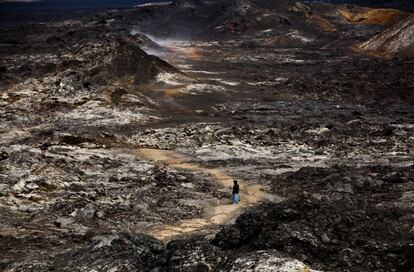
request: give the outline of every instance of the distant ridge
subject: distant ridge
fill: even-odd
[[[405,57],[414,58],[414,15],[412,15],[407,18],[397,23],[391,27],[376,35],[367,41],[359,45],[355,49],[358,51],[380,56],[387,57]]]
[[[410,0],[321,0],[313,1],[315,0],[305,1],[307,2],[323,2],[347,4],[352,4],[356,5],[372,7],[381,8],[392,8],[399,9],[401,10],[414,12],[414,1]]]
[[[161,2],[156,0],[52,0],[34,1],[30,1],[8,2],[0,0],[0,8],[4,10],[7,9],[37,9],[76,8],[96,8],[100,9],[105,8],[111,8],[132,7],[139,4],[157,2]]]
[[[0,0],[0,26],[10,26],[28,23],[32,23],[64,20],[75,19],[94,12],[112,9],[131,8],[137,5],[148,3],[161,2],[156,0],[47,0],[32,2],[6,2]]]

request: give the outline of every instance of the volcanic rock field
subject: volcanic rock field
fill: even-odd
[[[336,4],[259,0],[192,0],[101,12],[74,20],[27,24],[0,28],[0,271],[224,271],[228,272],[369,271],[414,271],[414,26],[410,11],[401,11],[391,25],[387,14],[396,15],[395,9],[378,12],[369,7],[346,7]],[[239,180],[241,201],[237,206],[232,204],[231,189],[234,179]],[[372,14],[384,16],[363,24],[354,18],[359,11],[365,19]]]

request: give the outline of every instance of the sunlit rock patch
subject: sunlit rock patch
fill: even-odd
[[[377,55],[385,57],[405,56],[406,57],[412,58],[413,56],[414,18],[414,14],[404,19],[391,26],[391,27],[376,35],[370,39],[356,46],[355,49],[365,53]]]
[[[260,251],[249,254],[248,256],[240,257],[234,260],[229,271],[234,272],[238,271],[247,272],[257,272],[261,271],[266,272],[276,271],[285,272],[315,272],[318,270],[313,270],[303,263],[297,260],[286,257],[276,251]]]

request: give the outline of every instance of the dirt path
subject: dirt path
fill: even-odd
[[[178,225],[164,225],[151,228],[147,233],[161,240],[167,241],[177,236],[183,235],[214,228],[215,226],[228,223],[235,219],[245,208],[254,205],[263,200],[268,199],[274,200],[276,198],[265,193],[265,188],[259,184],[248,184],[239,178],[231,177],[226,170],[218,168],[208,168],[196,163],[189,162],[189,158],[183,154],[178,153],[170,150],[152,149],[138,149],[137,154],[141,157],[158,162],[162,162],[170,167],[210,175],[212,179],[230,191],[233,184],[234,179],[238,180],[240,187],[242,200],[238,205],[228,204],[230,200],[224,201],[216,205],[203,207],[205,211],[205,217],[181,221]],[[202,50],[198,48],[180,44],[179,42],[170,42],[163,45],[169,48],[172,54],[161,54],[160,57],[168,60],[175,65],[189,65],[193,68],[193,62],[198,61],[202,59]],[[165,95],[169,97],[173,102],[176,97],[184,95],[181,91],[182,87],[172,86],[165,89]],[[187,113],[192,114],[191,109]]]
[[[242,197],[242,201],[238,205],[228,204],[221,204],[210,207],[205,207],[206,212],[204,217],[195,219],[185,220],[176,225],[165,225],[155,227],[149,230],[148,234],[165,241],[177,236],[195,232],[210,228],[216,225],[226,224],[236,218],[244,208],[251,206],[270,197],[266,194],[262,185],[258,184],[250,185],[243,181],[237,178],[239,182]],[[138,155],[147,159],[158,162],[162,162],[173,168],[180,169],[207,174],[211,176],[218,183],[230,190],[233,184],[234,177],[230,176],[224,169],[214,168],[206,168],[199,164],[189,162],[185,155],[170,150],[152,149],[137,149]]]

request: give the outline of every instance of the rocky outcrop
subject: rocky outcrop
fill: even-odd
[[[398,213],[367,204],[348,194],[337,194],[320,200],[305,195],[301,197],[277,204],[265,204],[258,208],[239,217],[234,225],[225,228],[217,234],[214,243],[224,250],[266,250],[275,249],[286,253],[309,264],[314,268],[319,268],[326,271],[387,271],[408,271],[412,266],[412,257],[413,247],[409,224],[397,223],[402,213]]]
[[[229,252],[240,250],[248,251],[253,250],[278,250],[324,271],[408,271],[412,267],[413,241],[411,212],[414,206],[414,199],[410,198],[413,192],[414,165],[406,167],[376,166],[357,168],[353,167],[337,166],[329,168],[319,168],[305,167],[296,172],[286,173],[273,178],[269,175],[274,192],[291,199],[277,204],[266,204],[239,217],[234,225],[225,228],[216,235],[214,242],[217,246]]]
[[[315,25],[319,28],[327,32],[334,32],[336,31],[336,27],[327,19],[320,15],[314,13],[314,12],[311,7],[306,5],[299,1],[298,1],[290,8],[293,12],[302,13],[306,19],[306,21]]]
[[[110,55],[106,57],[104,69],[96,76],[108,82],[117,78],[119,79],[131,77],[133,78],[133,82],[138,85],[141,84],[148,83],[155,80],[158,74],[165,72],[181,74],[178,70],[166,62],[157,57],[146,54],[141,48],[131,41],[121,41],[119,44]]]
[[[225,269],[221,271],[238,272],[272,272],[276,271],[287,272],[317,272],[302,262],[287,256],[287,255],[275,250],[262,250],[246,253],[240,254],[227,264],[225,265]]]
[[[120,271],[183,272],[216,271],[224,272],[303,271],[408,271],[412,257],[414,130],[413,62],[402,59],[388,60],[360,56],[343,49],[379,29],[373,26],[348,24],[332,13],[334,5],[307,1],[305,6],[297,3],[295,12],[289,9],[295,1],[223,0],[193,1],[104,12],[83,20],[59,22],[0,30],[0,271]],[[217,181],[231,181],[234,177],[241,180],[241,206],[231,205],[231,189]],[[312,14],[329,20],[337,31],[328,33],[309,23]],[[171,38],[162,41],[171,49],[164,50],[137,30],[153,32]],[[150,49],[192,76],[190,80],[177,76],[178,71],[160,59],[149,55]],[[237,219],[252,199],[273,201],[251,209]],[[156,235],[157,239],[142,234]]]
[[[217,247],[212,244],[202,236],[196,236],[189,239],[176,240],[168,243],[166,248],[168,265],[168,271],[175,272],[212,271],[219,271],[224,261],[227,260],[227,256]]]
[[[239,272],[269,272],[274,271],[295,272],[299,271],[308,272],[317,272],[303,263],[275,250],[244,252],[225,252],[212,244],[202,236],[173,241],[165,247],[163,243],[149,236],[119,233],[115,234],[108,234],[92,237],[81,246],[66,251],[51,257],[21,260],[8,267],[5,271],[28,272],[59,271],[67,272],[72,271],[122,271],[131,272],[135,271],[152,272],[202,272],[206,271]]]
[[[128,272],[139,271],[159,271],[158,268],[164,264],[163,252],[164,246],[161,242],[151,237],[143,235],[115,234],[104,235],[93,237],[89,243],[78,248],[67,251],[52,258],[40,260],[28,260],[17,263],[10,267],[8,271],[30,272],[53,271],[124,271]]]
[[[356,50],[362,52],[381,56],[386,57],[407,57],[411,58],[414,57],[414,15],[412,15],[402,20],[391,27],[373,37],[365,42],[360,44],[355,47]]]

